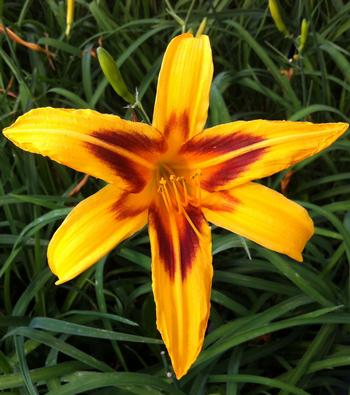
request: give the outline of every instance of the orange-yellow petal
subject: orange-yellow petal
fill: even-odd
[[[60,284],[72,279],[90,267],[122,241],[141,229],[147,223],[148,209],[148,195],[144,192],[137,194],[133,194],[123,191],[112,185],[108,185],[93,195],[79,203],[67,217],[51,239],[48,249],[48,260],[51,271],[60,278],[56,284]]]
[[[209,95],[213,72],[213,64],[210,44],[208,36],[204,35],[197,37],[193,37],[192,34],[186,33],[174,38],[167,47],[163,60],[159,76],[156,98],[153,117],[153,126],[176,143],[182,142],[194,135],[203,130],[206,121],[209,102]]]
[[[142,190],[151,176],[154,161],[165,148],[163,139],[159,132],[150,126],[145,124],[123,120],[117,116],[99,113],[92,110],[85,110],[41,108],[30,111],[19,118],[14,124],[4,130],[4,135],[22,149],[47,156],[56,161],[77,170],[116,184],[121,188],[133,192],[138,192]]]
[[[298,261],[302,261],[302,252],[306,243],[314,233],[313,223],[306,210],[301,206],[286,198],[281,194],[262,185],[254,183],[248,183],[233,188],[227,191],[220,191],[203,194],[203,213],[209,222],[245,237],[269,249],[285,254]]]
[[[321,151],[330,145],[348,129],[348,123],[332,123],[316,124],[305,122],[255,120],[246,122],[240,121],[220,125],[206,130],[185,143],[181,149],[179,162],[191,167],[201,169],[202,176],[201,181],[202,187],[209,191],[229,189],[236,185],[242,184],[248,181],[268,176],[286,168],[300,161]]]
[[[210,229],[200,209],[192,206],[187,206],[186,213],[180,214],[174,211],[169,212],[159,203],[151,206],[149,214],[149,230],[152,254],[152,268],[153,290],[156,304],[157,326],[169,353],[176,376],[179,379],[185,374],[196,359],[202,347],[204,337],[210,310],[210,299],[212,275],[211,238]],[[189,220],[199,232],[195,231]]]

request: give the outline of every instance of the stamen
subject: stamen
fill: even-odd
[[[162,195],[163,200],[167,210],[170,211],[171,209],[171,199],[168,190],[166,186],[167,181],[162,177],[160,181],[159,180],[160,185],[158,189],[158,191],[160,191]]]
[[[171,183],[172,181],[172,185],[174,190],[175,198],[177,205],[177,212],[180,213],[181,213],[182,204],[181,201],[178,190],[176,184],[176,179],[175,175],[171,175],[170,178]]]
[[[171,174],[171,169],[167,167],[163,166],[167,173],[168,171],[170,176],[161,177],[159,181],[159,185],[157,190],[162,196],[166,210],[169,212],[173,211],[176,201],[176,210],[178,214],[183,214],[185,218],[195,233],[198,239],[202,241],[202,237],[199,230],[195,225],[186,211],[185,207],[191,202],[191,204],[198,205],[200,204],[201,195],[200,180],[201,171],[199,169],[192,175],[191,180],[193,184],[193,195],[192,192],[192,187],[189,191],[184,177]],[[168,189],[167,182],[171,182],[173,193]]]
[[[167,201],[166,197],[164,193],[164,189],[163,186],[160,185],[157,191],[157,192],[161,193],[161,195],[163,199],[163,201],[167,211],[169,212],[170,210],[170,208]]]
[[[177,177],[177,181],[180,183],[181,183],[183,189],[184,203],[185,208],[188,204],[188,193],[186,185],[184,178],[184,177],[180,176],[182,177]]]
[[[200,232],[196,227],[189,216],[184,208],[183,209],[183,213],[186,219],[192,228],[199,240],[202,241],[202,237]]]

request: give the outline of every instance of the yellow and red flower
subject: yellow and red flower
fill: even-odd
[[[5,136],[22,149],[47,156],[74,169],[105,180],[109,184],[74,208],[54,235],[48,247],[48,261],[52,272],[58,276],[57,285],[70,280],[88,268],[118,244],[148,223],[152,255],[152,278],[158,327],[169,353],[177,378],[182,377],[196,359],[201,349],[209,315],[212,274],[211,233],[207,221],[248,238],[266,247],[302,261],[302,250],[313,233],[313,224],[305,209],[278,193],[252,181],[280,171],[326,148],[348,129],[348,123],[313,124],[308,122],[269,121],[263,120],[233,122],[205,129],[213,67],[209,38],[205,35],[195,37],[187,33],[173,39],[166,50],[159,77],[156,100],[152,125],[127,121],[113,115],[108,115],[89,110],[42,108],[33,110],[18,118],[15,123],[4,131]]]

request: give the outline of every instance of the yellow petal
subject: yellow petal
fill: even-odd
[[[48,251],[48,260],[50,268],[59,278],[56,284],[61,284],[75,277],[87,269],[105,255],[119,243],[140,229],[147,223],[148,207],[149,203],[146,193],[133,194],[123,191],[112,185],[108,185],[95,194],[84,200],[75,207],[55,233],[49,244]]]
[[[199,132],[203,130],[206,121],[209,102],[209,95],[213,72],[213,67],[211,49],[208,36],[204,35],[197,37],[193,37],[192,34],[186,33],[174,38],[167,47],[163,60],[159,77],[153,119],[153,126],[177,143],[184,141]]]
[[[248,181],[269,176],[321,151],[330,145],[348,129],[348,123],[333,123],[315,124],[306,122],[273,121],[257,120],[247,122],[239,121],[221,125],[208,129],[198,135],[183,145],[180,152],[181,158],[177,161],[201,170],[202,175],[201,182],[202,187],[210,191],[229,189],[236,185],[242,184]]]
[[[285,254],[298,261],[302,261],[302,252],[305,245],[314,232],[313,223],[306,210],[301,206],[286,198],[281,194],[259,184],[248,183],[226,191],[219,191],[205,194],[203,202],[203,212],[207,220],[218,226],[222,227],[249,239],[269,249]]]
[[[153,290],[156,304],[157,326],[169,353],[176,376],[179,379],[185,374],[196,359],[202,347],[204,337],[210,310],[210,297],[212,276],[211,253],[211,242],[210,229],[200,209],[192,206],[187,206],[185,215],[174,212],[167,212],[161,204],[157,204],[150,207],[149,222],[149,230],[152,254],[152,268]],[[198,232],[193,229],[189,222],[190,220]]]
[[[142,190],[151,176],[154,161],[165,148],[163,139],[159,132],[150,126],[145,124],[122,120],[118,116],[103,114],[90,110],[57,109],[51,108],[41,108],[30,111],[17,119],[15,123],[3,131],[4,135],[22,149],[47,156],[56,161],[77,170],[105,180],[110,183],[116,183],[120,188],[133,192],[138,192]]]

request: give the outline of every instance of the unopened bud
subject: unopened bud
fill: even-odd
[[[116,63],[110,54],[103,48],[99,47],[97,50],[97,56],[102,70],[106,78],[117,94],[130,104],[134,104],[135,100],[134,96],[130,93],[123,79],[119,69]]]
[[[308,36],[309,26],[309,22],[305,19],[302,20],[301,29],[300,42],[298,50],[301,54],[305,48],[306,43]]]
[[[290,35],[281,15],[279,5],[277,0],[269,0],[269,7],[271,15],[278,30],[284,34],[285,36],[289,36]]]

